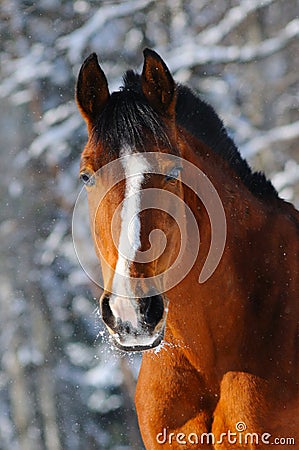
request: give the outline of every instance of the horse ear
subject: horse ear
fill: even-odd
[[[154,51],[146,48],[143,53],[144,55],[144,63],[141,80],[142,84],[142,90],[149,103],[155,111],[167,117],[173,117],[175,112],[175,102],[176,98],[175,91],[175,83],[168,68],[160,56]]]
[[[84,119],[86,120],[88,127],[93,125],[109,98],[109,93],[107,80],[103,71],[98,63],[97,55],[93,52],[84,62],[81,67],[78,77],[76,88],[76,99],[78,107]]]

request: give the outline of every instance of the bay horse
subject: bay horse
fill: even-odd
[[[144,351],[136,392],[136,408],[141,432],[146,449],[266,449],[271,444],[278,448],[299,448],[299,214],[292,205],[279,198],[273,186],[262,173],[253,172],[242,157],[213,108],[186,87],[175,82],[165,63],[155,51],[145,49],[142,75],[129,71],[125,74],[123,87],[110,95],[106,78],[94,53],[87,58],[80,69],[76,89],[76,102],[88,128],[88,141],[81,157],[80,177],[86,185],[93,238],[102,267],[104,288],[100,301],[102,317],[115,344],[125,351]],[[199,169],[211,182],[218,194],[226,216],[226,242],[216,268],[204,282],[199,283],[198,279],[208,255],[212,237],[210,216],[202,198],[183,182],[184,168],[176,163],[181,160],[186,161]],[[164,275],[178,253],[181,225],[187,238],[185,256],[201,241],[194,263],[184,278],[165,292]],[[167,244],[148,261],[140,260],[135,255],[151,250],[150,233],[161,229]],[[143,209],[141,196],[151,189],[159,190],[155,205]],[[198,242],[193,241],[186,209],[191,210],[199,231]],[[176,217],[158,208],[165,192],[167,197],[169,211],[176,210]],[[152,169],[148,154],[158,155],[159,173]],[[102,173],[101,169],[116,161],[120,163],[116,171]],[[173,198],[180,199],[172,209]],[[113,177],[121,173],[120,179],[114,182]],[[179,265],[184,271],[184,258]]]

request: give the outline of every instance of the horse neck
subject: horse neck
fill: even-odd
[[[185,201],[193,211],[199,227],[201,244],[196,264],[185,279],[170,293],[176,308],[170,308],[169,325],[172,334],[185,343],[189,356],[193,363],[212,371],[217,367],[219,375],[229,370],[247,370],[263,376],[272,371],[273,377],[279,369],[284,375],[289,369],[284,361],[295,361],[294,341],[298,344],[297,320],[293,317],[299,318],[299,308],[296,294],[299,284],[299,269],[298,264],[299,244],[298,227],[294,220],[290,220],[287,213],[294,210],[278,198],[269,203],[256,198],[244,185],[225,161],[211,151],[208,156],[200,157],[200,149],[194,150],[194,141],[191,146],[185,145],[183,157],[199,167],[211,180],[221,199],[225,211],[227,223],[227,240],[222,258],[215,272],[204,284],[198,284],[198,277],[210,247],[210,221],[204,207],[199,207],[194,195],[190,190],[185,190]],[[255,354],[259,347],[259,356]],[[181,325],[188,323],[188,327]]]

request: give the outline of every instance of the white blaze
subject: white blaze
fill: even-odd
[[[145,175],[149,170],[149,166],[145,158],[140,154],[132,154],[130,149],[124,149],[120,155],[126,157],[122,159],[122,165],[124,169],[126,186],[125,189],[125,196],[122,207],[121,214],[121,227],[118,246],[118,260],[116,266],[112,287],[113,294],[110,301],[110,306],[113,313],[116,318],[120,317],[122,321],[130,321],[136,328],[138,320],[133,298],[135,297],[130,285],[130,267],[140,246],[140,235],[141,227],[140,220],[141,188]],[[118,295],[127,297],[125,298],[119,297]]]

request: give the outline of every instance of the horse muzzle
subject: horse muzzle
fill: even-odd
[[[126,351],[141,351],[151,349],[159,345],[164,337],[165,326],[168,307],[168,299],[159,293],[145,297],[138,298],[122,297],[104,292],[100,301],[102,318],[116,346],[120,349]]]

